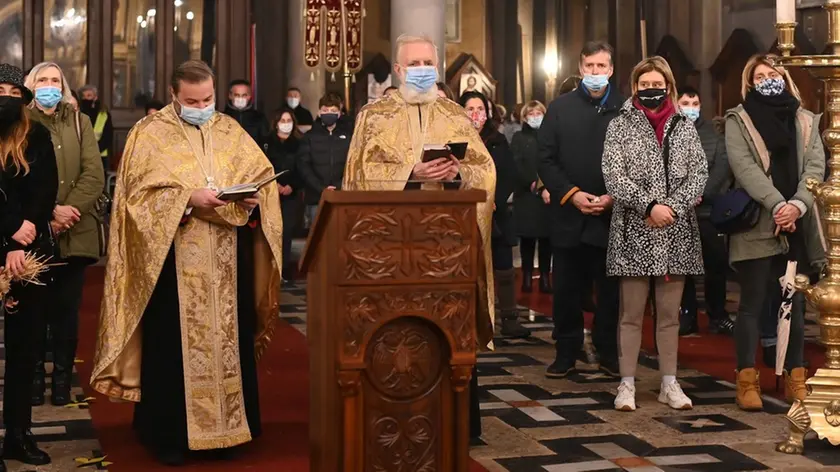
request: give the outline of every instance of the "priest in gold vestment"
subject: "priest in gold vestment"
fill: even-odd
[[[425,190],[444,189],[447,182],[459,177],[468,188],[486,190],[488,200],[478,205],[478,221],[482,242],[484,273],[476,317],[479,348],[492,348],[494,308],[494,290],[492,270],[491,240],[493,207],[496,183],[496,171],[492,158],[463,109],[457,104],[447,99],[437,97],[438,59],[437,49],[430,39],[423,37],[402,36],[397,40],[394,71],[403,85],[398,90],[364,107],[358,116],[345,170],[342,188],[346,190],[402,190],[414,186],[414,181],[421,181],[420,187]],[[453,158],[442,158],[426,163],[422,163],[423,145],[438,145],[459,142],[468,142],[466,157],[460,162]],[[471,394],[471,437],[480,436],[480,416],[478,405],[476,376],[473,372]]]
[[[216,198],[218,190],[232,185],[256,182],[273,175],[272,166],[253,139],[232,119],[215,111],[214,75],[206,64],[191,60],[175,69],[171,89],[174,103],[137,123],[130,133],[120,165],[111,223],[110,247],[92,382],[94,390],[114,398],[136,402],[134,426],[141,441],[165,464],[182,465],[189,450],[217,450],[223,457],[232,447],[248,442],[260,433],[256,361],[271,336],[278,309],[282,235],[282,220],[277,185],[265,185],[255,197],[230,204]]]

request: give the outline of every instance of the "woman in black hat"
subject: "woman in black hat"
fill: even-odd
[[[29,253],[38,256],[53,256],[54,248],[50,225],[58,187],[58,174],[55,156],[49,132],[44,126],[30,120],[24,107],[33,99],[33,93],[24,86],[22,70],[8,64],[0,64],[0,265],[13,274],[22,272],[25,254]],[[38,337],[43,336],[45,285],[31,284],[13,284],[5,300],[5,371],[3,403],[3,422],[6,430],[3,448],[3,459],[17,460],[32,465],[50,464],[50,456],[38,449],[31,431],[31,393],[36,364]],[[7,470],[0,459],[0,472]]]

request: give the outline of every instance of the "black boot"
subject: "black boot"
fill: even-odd
[[[540,293],[548,294],[552,293],[551,278],[550,274],[547,272],[541,272],[539,282],[539,289]]]
[[[3,458],[7,460],[15,460],[32,465],[44,465],[49,464],[51,460],[48,454],[38,448],[31,430],[24,428],[8,428],[6,432],[3,451]]]
[[[45,393],[46,383],[45,378],[46,376],[45,365],[43,361],[38,361],[36,365],[34,381],[32,387],[32,395],[31,402],[32,406],[40,406],[45,404]]]
[[[51,403],[56,406],[63,406],[68,404],[72,401],[71,394],[72,368],[72,361],[69,365],[56,361],[52,372],[51,395]]]
[[[500,270],[495,272],[497,284],[498,307],[501,313],[502,323],[501,335],[506,337],[523,338],[527,338],[531,334],[530,330],[522,326],[519,319],[516,307],[515,292],[514,286],[515,280],[515,273],[513,268],[506,270]]]
[[[679,336],[686,336],[692,334],[696,334],[698,331],[697,316],[697,312],[691,313],[686,309],[681,307],[680,310],[679,320],[680,322],[679,332]]]
[[[521,291],[524,293],[531,293],[533,288],[533,271],[523,269],[522,274],[522,282]]]

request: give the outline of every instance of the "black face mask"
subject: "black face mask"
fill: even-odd
[[[11,125],[17,122],[21,119],[21,108],[23,104],[23,100],[21,97],[5,96],[0,96],[0,123],[5,126]]]
[[[659,89],[653,88],[642,90],[637,91],[637,97],[641,105],[651,110],[657,109],[667,98],[667,89],[663,88]]]
[[[96,100],[82,100],[78,103],[80,103],[80,108],[83,110],[97,110],[98,108],[98,101]]]
[[[326,126],[331,126],[337,123],[337,122],[339,118],[339,114],[335,113],[324,113],[320,115],[321,120],[324,124]]]

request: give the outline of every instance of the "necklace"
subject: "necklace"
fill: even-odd
[[[174,107],[172,108],[173,114],[176,114],[176,119],[180,126],[184,135],[188,142],[195,158],[201,170],[205,177],[207,188],[214,191],[219,190],[215,182],[215,178],[206,169],[202,160],[202,155],[208,158],[210,170],[212,171],[213,167],[213,153],[212,132],[208,130],[208,137],[206,141],[206,145],[203,146],[203,153],[199,154],[196,147],[186,131],[181,119],[175,112]],[[198,131],[203,135],[200,126]],[[209,144],[209,152],[207,148]]]

